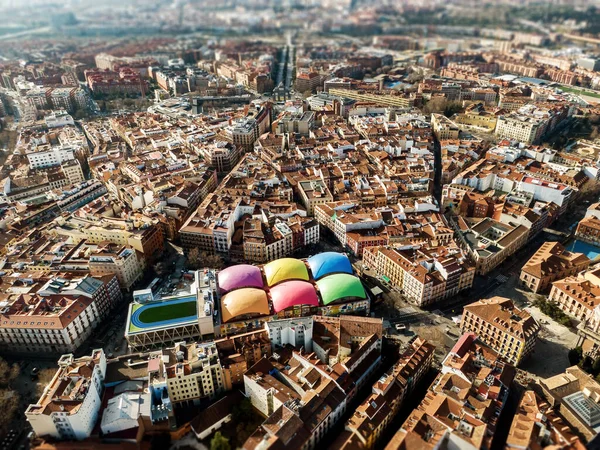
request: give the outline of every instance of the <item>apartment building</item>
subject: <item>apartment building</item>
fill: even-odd
[[[162,252],[164,245],[164,232],[156,219],[150,219],[141,215],[137,215],[130,219],[112,218],[103,217],[96,220],[92,219],[72,216],[59,218],[48,231],[50,235],[67,236],[77,243],[85,239],[89,243],[99,244],[105,242],[131,247],[144,255],[148,262],[152,262],[158,258]]]
[[[60,170],[64,173],[66,180],[67,184],[73,185],[74,184],[82,183],[85,179],[79,160],[74,159],[65,161],[60,165]],[[61,185],[56,187],[62,187]]]
[[[179,231],[183,248],[187,251],[194,248],[211,253],[217,252],[228,253],[233,257],[250,262],[263,263],[290,255],[295,251],[318,242],[320,234],[319,224],[313,219],[306,217],[305,211],[293,204],[274,202],[268,204],[255,201],[250,202],[238,197],[234,198],[224,195],[213,194],[204,201],[198,210],[189,217]]]
[[[495,129],[497,124],[497,114],[480,109],[468,109],[463,113],[459,113],[453,118],[456,123],[460,124],[484,129],[492,133]]]
[[[142,95],[146,94],[148,87],[147,81],[143,79],[138,71],[127,67],[121,67],[116,71],[97,69],[84,70],[85,79],[92,93],[97,94],[102,94],[106,95],[117,94]]]
[[[60,165],[64,162],[74,160],[76,153],[79,149],[73,146],[39,146],[26,151],[25,155],[29,162],[30,167],[33,169],[43,168]]]
[[[259,138],[259,125],[256,119],[251,117],[244,117],[236,120],[230,125],[223,129],[223,135],[227,141],[234,145],[237,148],[248,151],[253,149],[254,143]],[[233,162],[231,167],[233,167],[238,161]]]
[[[373,384],[371,395],[364,400],[346,423],[345,428],[334,442],[329,445],[329,449],[348,449],[353,448],[372,449],[396,415],[408,396],[426,373],[430,370],[433,359],[435,347],[423,339],[416,337],[400,357],[397,363]]]
[[[559,207],[558,214],[564,213],[570,203],[575,197],[579,188],[577,185],[571,186],[577,177],[580,181],[574,184],[585,183],[585,178],[573,173],[566,177],[549,167],[547,171],[525,171],[516,165],[499,162],[498,156],[508,162],[521,156],[527,156],[533,159],[552,158],[552,152],[522,152],[504,148],[498,148],[488,151],[489,156],[476,162],[460,173],[452,180],[453,184],[470,186],[478,191],[485,192],[492,190],[508,193],[513,202],[528,206],[533,200],[546,203],[553,203]]]
[[[241,448],[249,450],[285,448],[309,450],[320,448],[323,437],[328,433],[339,420],[346,410],[347,400],[341,387],[333,377],[319,372],[311,367],[296,366],[301,372],[314,370],[315,381],[314,388],[309,388],[305,391],[301,390],[302,394],[292,389],[287,388],[270,375],[261,376],[256,379],[257,383],[263,384],[268,390],[268,398],[277,406],[258,429],[247,439]],[[267,361],[263,360],[267,364],[258,368],[262,371],[268,370],[272,367]],[[273,394],[269,394],[273,389],[277,391]],[[257,398],[253,393],[251,398]]]
[[[268,334],[273,349],[278,349],[290,345],[296,348],[304,348],[306,352],[312,352],[313,332],[313,316],[308,317],[302,317],[269,321],[265,323],[265,329]]]
[[[52,192],[47,194],[47,197],[55,199],[61,212],[74,212],[74,211],[107,193],[106,185],[96,180],[87,180],[64,189],[56,189]]]
[[[61,296],[78,298],[81,296],[86,296],[92,298],[96,305],[101,319],[105,318],[111,310],[121,302],[123,297],[117,277],[114,273],[95,277],[87,275],[85,276],[63,276],[59,272],[58,276],[53,277],[42,286],[36,293],[43,297]]]
[[[496,135],[503,138],[514,139],[520,142],[531,144],[537,142],[540,138],[544,131],[544,124],[541,120],[537,120],[533,117],[524,115],[512,117],[510,116],[498,116],[495,132]]]
[[[458,139],[460,131],[459,127],[448,118],[441,114],[431,114],[431,125],[434,132],[438,140]]]
[[[57,110],[52,112],[44,117],[44,121],[49,129],[53,128],[57,128],[69,125],[74,127],[75,123],[73,117],[64,110]]]
[[[228,173],[237,164],[241,157],[243,152],[243,147],[227,141],[225,140],[217,140],[207,143],[198,144],[197,149],[208,165],[216,170],[219,174]],[[254,134],[253,127],[252,129],[252,137]]]
[[[425,250],[415,248],[398,250],[387,247],[371,247],[364,250],[363,264],[372,269],[392,285],[398,287],[405,296],[420,306],[434,303],[455,295],[460,291],[471,288],[475,273],[475,269],[460,250],[453,255],[449,254],[442,257],[434,256],[434,250],[430,254]]]
[[[590,443],[598,434],[597,430],[600,423],[600,384],[590,375],[577,366],[568,367],[564,372],[548,378],[540,380],[539,384],[542,394],[555,412],[559,414],[569,427],[565,431],[572,431],[580,437],[581,442],[576,441],[572,438],[568,439],[574,443],[571,448],[585,448],[583,443]]]
[[[268,330],[263,329],[245,333],[239,334],[215,340],[216,345],[222,367],[224,389],[228,391],[244,383],[244,373],[251,367],[264,357],[271,357],[273,344],[269,339]],[[266,322],[265,327],[271,324],[274,322]]]
[[[79,160],[68,160],[59,165],[19,174],[13,177],[8,177],[4,186],[3,193],[7,201],[12,202],[19,200],[26,200],[31,199],[42,194],[53,196],[50,191],[56,189],[60,189],[73,184],[83,183],[84,177]]]
[[[58,361],[58,370],[37,402],[29,405],[25,412],[25,417],[38,437],[62,440],[82,440],[89,437],[99,417],[107,365],[105,355],[102,349],[92,351],[92,355],[75,359],[72,354],[65,354]]]
[[[365,246],[365,242],[359,242],[364,239],[369,243],[381,243],[382,236],[378,233],[384,224],[381,211],[358,207],[343,207],[337,208],[335,204],[322,204],[315,207],[314,211],[315,219],[322,225],[331,231],[343,246],[348,246],[352,245],[353,249],[357,255],[361,254]]]
[[[245,375],[247,393],[259,410],[269,412],[267,419],[243,445],[244,450],[288,448],[310,450],[330,445],[321,441],[343,416],[348,403],[377,367],[381,358],[380,335],[382,330],[381,320],[365,318],[348,318],[347,322],[341,319],[314,316],[313,353],[294,351],[285,365],[281,362],[274,364],[264,358]],[[319,353],[331,348],[331,358]],[[332,332],[325,335],[326,329]]]
[[[35,293],[19,294],[0,294],[0,342],[10,351],[16,353],[50,354],[72,352],[84,343],[99,323],[121,299],[121,293],[115,276],[109,275],[102,280],[89,277],[69,280],[59,277],[50,280]]]
[[[311,92],[315,92],[319,88],[323,86],[325,76],[313,71],[302,71],[297,74],[295,81],[295,90],[300,93]]]
[[[96,305],[90,297],[78,299],[71,298],[49,299],[34,295],[7,296],[5,293],[2,297],[2,316],[0,324],[0,338],[4,346],[11,351],[17,353],[62,353],[75,351],[91,334],[100,321],[100,315]]]
[[[499,443],[496,437],[498,422],[507,401],[510,387],[515,374],[515,368],[506,362],[495,352],[481,343],[473,333],[467,333],[461,336],[444,360],[439,374],[430,386],[424,398],[408,417],[387,445],[385,450],[451,448],[475,450],[495,448]]]
[[[528,241],[529,230],[523,225],[514,226],[496,221],[488,217],[481,220],[470,227],[462,217],[457,217],[455,225],[458,239],[464,249],[469,252],[476,265],[476,272],[483,275],[487,274],[522,247]]]
[[[552,446],[584,450],[585,447],[579,438],[556,412],[551,405],[532,390],[526,390],[522,395],[512,422],[507,439],[505,449],[510,450],[517,450],[547,446]]]
[[[495,58],[495,63],[497,63],[500,71],[505,73],[509,73],[516,74],[528,77],[536,78],[540,76],[543,72],[543,67],[539,64],[529,62],[506,57],[508,58]]]
[[[461,330],[465,333],[474,333],[484,343],[489,346],[507,361],[515,365],[520,364],[534,349],[540,329],[539,325],[529,313],[516,307],[510,299],[499,297],[481,300],[464,307],[460,325]]]
[[[535,293],[546,292],[554,281],[576,274],[586,269],[591,262],[588,257],[581,253],[573,253],[566,250],[563,245],[557,242],[545,242],[538,250],[527,262],[522,268],[520,276],[520,282],[522,286],[526,287]]]
[[[128,291],[132,288],[134,284],[143,278],[143,270],[145,267],[145,262],[135,249],[127,246],[121,247],[114,245],[105,245],[92,254],[89,259],[89,267],[90,273],[94,276],[100,276],[110,274],[116,275],[121,288]]]
[[[528,144],[538,143],[543,136],[558,126],[569,114],[569,109],[567,106],[551,107],[546,108],[537,106],[532,104],[527,104],[507,115],[498,116],[495,132],[497,136],[509,139],[514,139],[520,142]]]
[[[284,112],[274,121],[273,126],[276,130],[278,135],[282,135],[286,133],[296,133],[303,136],[309,136],[315,120],[315,111],[291,112]]]
[[[401,108],[407,108],[415,106],[417,99],[417,97],[413,95],[407,95],[403,93],[399,93],[392,91],[387,94],[371,92],[369,91],[353,90],[335,87],[331,84],[329,84],[328,91],[328,93],[334,96],[351,99],[361,102],[371,103],[380,106],[385,106]],[[327,82],[324,84],[327,86]]]
[[[250,400],[253,406],[266,417],[270,416],[287,402],[299,398],[299,394],[271,375],[274,368],[270,361],[263,357],[244,374],[244,385],[246,397]]]
[[[204,343],[178,344],[169,351],[174,354],[176,363],[166,368],[168,393],[173,404],[197,404],[203,399],[213,399],[224,390],[224,383],[222,369],[216,345],[213,341]]]
[[[315,207],[318,205],[322,205],[333,201],[333,197],[329,189],[323,181],[319,179],[313,180],[306,180],[298,182],[298,192],[302,205],[306,208],[307,214],[311,216],[315,214]]]
[[[600,244],[600,219],[592,215],[584,218],[578,223],[575,234],[576,238],[588,243],[593,244]]]
[[[585,272],[576,276],[571,276],[558,281],[553,282],[548,299],[561,309],[565,313],[579,321],[578,334],[582,337],[588,339],[596,346],[600,345],[600,322],[599,318],[600,292],[600,270],[596,269]]]

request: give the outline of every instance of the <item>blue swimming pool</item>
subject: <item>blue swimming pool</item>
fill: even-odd
[[[600,248],[582,241],[576,239],[569,243],[566,247],[566,249],[572,252],[581,253],[585,254],[590,260],[594,260],[600,256]]]

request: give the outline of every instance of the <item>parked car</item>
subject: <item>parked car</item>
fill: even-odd
[[[405,324],[398,323],[394,325],[396,326],[395,327],[398,332],[402,333],[406,332],[407,328]]]

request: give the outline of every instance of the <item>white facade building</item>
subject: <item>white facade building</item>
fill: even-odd
[[[304,317],[299,318],[285,319],[266,322],[265,327],[269,336],[271,343],[273,349],[285,346],[289,344],[297,348],[304,347],[304,350],[308,353],[312,352],[313,317]]]
[[[41,147],[26,152],[26,156],[32,169],[36,169],[41,168],[59,165],[66,161],[75,159],[76,148],[71,146],[63,146]]]
[[[75,359],[72,354],[63,355],[58,362],[59,369],[37,403],[30,405],[24,413],[37,436],[44,437],[50,437],[62,440],[81,440],[89,437],[97,420],[101,405],[103,383],[106,373],[106,359],[102,349],[93,350],[92,356]]]
[[[224,389],[222,368],[214,342],[196,343],[188,345],[179,344],[173,349],[177,360],[176,364],[167,368],[167,386],[170,399],[174,404],[188,402],[197,402],[204,398],[212,399]]]
[[[61,127],[68,125],[74,126],[74,120],[72,116],[63,110],[64,111],[56,111],[49,115],[44,118],[45,121],[48,128],[52,128]]]

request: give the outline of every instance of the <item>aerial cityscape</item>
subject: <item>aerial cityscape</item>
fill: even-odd
[[[600,0],[66,0],[0,0],[0,450],[321,450],[539,450],[600,449]]]

